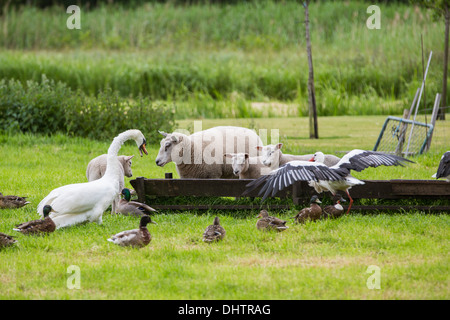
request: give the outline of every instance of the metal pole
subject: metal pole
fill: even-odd
[[[420,91],[419,97],[416,108],[415,113],[413,120],[414,121],[416,120],[416,118],[419,106],[425,83],[426,78],[432,55],[432,51],[430,51],[430,53],[427,65],[422,83]],[[410,133],[406,150],[405,156],[407,157],[408,155],[409,148],[413,130],[414,128],[414,123],[415,122],[413,122]]]

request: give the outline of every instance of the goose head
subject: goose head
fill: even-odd
[[[311,162],[315,162],[322,163],[324,162],[325,158],[324,154],[321,152],[316,152],[313,156],[309,161]]]

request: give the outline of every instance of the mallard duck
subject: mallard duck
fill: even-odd
[[[224,228],[220,225],[219,217],[215,217],[213,224],[208,226],[203,234],[203,241],[206,242],[211,242],[221,240],[225,237],[226,232]]]
[[[122,246],[129,246],[139,248],[143,247],[149,244],[152,238],[150,233],[147,228],[147,224],[150,223],[157,224],[151,220],[150,216],[144,215],[140,220],[139,229],[135,229],[121,232],[106,240],[112,242],[117,245]]]
[[[31,221],[16,225],[16,227],[12,230],[17,231],[27,235],[32,235],[39,234],[50,233],[55,231],[56,227],[55,223],[49,215],[53,210],[51,206],[47,205],[43,207],[44,218],[43,220],[40,219]]]
[[[15,237],[2,233],[0,233],[0,248],[7,247],[11,246],[17,242],[18,241],[13,238]]]
[[[117,213],[124,214],[122,215],[143,216],[144,214],[148,215],[157,211],[146,204],[135,201],[131,201],[131,191],[127,188],[123,188],[121,194],[125,197],[119,201],[118,206]]]
[[[258,216],[256,217],[261,218],[257,221],[256,225],[257,229],[262,230],[272,230],[283,231],[290,227],[286,226],[287,221],[282,220],[278,218],[270,216],[266,210],[261,210]]]
[[[1,192],[0,195],[0,208],[3,209],[8,209],[19,208],[25,206],[25,205],[31,203],[28,201],[26,201],[26,197],[22,197],[11,195],[4,196]]]
[[[341,206],[341,202],[346,202],[346,200],[340,195],[338,194],[333,197],[334,205],[328,205],[324,207],[323,206],[322,212],[323,210],[323,215],[321,215],[325,218],[337,218],[343,215],[344,211],[344,209],[342,205]]]
[[[305,208],[298,212],[296,216],[292,217],[294,218],[296,223],[303,223],[307,220],[315,221],[316,220],[320,219],[322,214],[322,208],[320,207],[321,201],[319,200],[317,195],[313,195],[311,199],[310,200],[310,207]]]
[[[102,178],[89,182],[72,184],[60,187],[50,192],[40,203],[37,210],[40,215],[43,216],[43,209],[45,205],[51,205],[54,210],[51,216],[58,228],[65,227],[85,222],[91,222],[102,223],[102,216],[105,211],[112,203],[120,192],[121,165],[117,157],[119,150],[124,142],[131,139],[135,140],[141,154],[143,153],[147,154],[145,136],[138,130],[128,130],[115,137],[108,150],[107,167],[105,174]]]

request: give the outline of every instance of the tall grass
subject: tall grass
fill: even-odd
[[[42,74],[57,81],[63,81],[71,88],[94,94],[109,87],[123,96],[132,97],[142,94],[153,100],[178,101],[177,117],[234,117],[278,115],[275,111],[263,111],[252,107],[251,101],[281,101],[296,104],[295,111],[289,111],[290,116],[307,114],[307,63],[304,40],[303,7],[294,1],[277,2],[262,1],[229,5],[199,5],[181,6],[153,3],[129,10],[120,6],[104,6],[90,11],[82,9],[82,30],[68,30],[65,23],[68,16],[62,6],[41,10],[26,6],[16,10],[11,9],[1,17],[2,34],[0,46],[7,50],[0,53],[0,78],[40,81]],[[411,6],[396,4],[379,4],[382,14],[381,30],[370,30],[365,26],[367,3],[354,1],[338,2],[324,1],[311,4],[311,22],[317,103],[320,115],[342,115],[399,113],[408,105],[420,83],[422,73],[419,35],[423,34],[425,51],[433,50],[433,57],[427,81],[426,99],[428,108],[432,107],[435,93],[441,90],[443,45],[442,40],[443,22],[433,22],[431,12]]]

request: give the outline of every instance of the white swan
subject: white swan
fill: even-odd
[[[119,150],[124,142],[131,139],[135,140],[142,158],[143,153],[148,154],[146,148],[146,141],[140,130],[133,129],[124,132],[115,137],[108,150],[107,163],[107,168],[104,176],[100,179],[91,182],[72,184],[60,187],[50,192],[38,205],[37,212],[43,217],[43,209],[45,205],[50,205],[54,211],[50,216],[55,223],[57,228],[65,227],[81,223],[86,221],[93,222],[102,223],[102,215],[115,198],[120,192],[119,186],[120,172],[120,164],[117,157]]]

